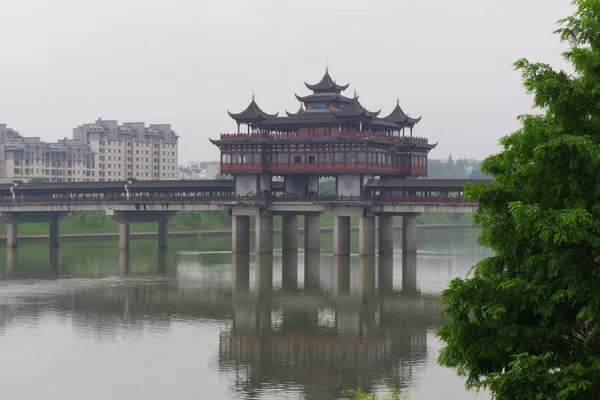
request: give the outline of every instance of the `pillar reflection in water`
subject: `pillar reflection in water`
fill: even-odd
[[[130,264],[129,253],[128,249],[120,249],[119,252],[119,271],[122,276],[126,276],[129,275],[130,269]]]
[[[232,291],[235,293],[249,290],[249,263],[250,257],[249,253],[232,253]]]
[[[384,296],[389,295],[393,293],[393,272],[394,258],[392,253],[380,253],[378,261],[378,290],[380,294]]]
[[[315,292],[319,291],[320,287],[320,251],[305,251],[304,258],[304,287],[305,291],[311,292]]]
[[[417,294],[417,252],[403,252],[402,259],[402,290],[403,294]]]
[[[333,287],[334,295],[348,294],[350,289],[350,255],[342,255],[340,256],[334,256],[334,278]]]
[[[297,290],[298,286],[298,250],[284,250],[282,253],[282,290],[285,292],[293,292]]]
[[[364,301],[368,301],[371,297],[375,295],[375,256],[363,256],[359,258],[359,292],[360,298]]]

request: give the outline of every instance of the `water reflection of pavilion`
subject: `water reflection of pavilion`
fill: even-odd
[[[416,296],[416,255],[403,258],[403,291],[395,293],[391,284],[393,261],[391,256],[378,258],[379,291],[375,286],[375,258],[363,257],[359,259],[359,293],[350,293],[350,257],[335,258],[333,293],[315,292],[312,283],[319,281],[318,277],[308,275],[320,269],[314,267],[319,258],[307,255],[305,259],[305,290],[297,291],[297,263],[284,263],[282,292],[273,292],[271,287],[272,277],[267,271],[272,271],[272,256],[261,256],[256,260],[256,291],[248,291],[247,276],[238,272],[247,270],[245,257],[235,258],[233,305],[233,323],[231,329],[221,332],[219,342],[219,361],[222,371],[235,371],[235,385],[238,390],[252,392],[264,385],[273,384],[302,386],[307,397],[322,396],[324,392],[336,396],[341,388],[363,387],[368,389],[378,384],[402,388],[410,380],[413,367],[423,362],[426,357],[428,328],[437,327],[438,299]]]
[[[307,398],[320,398],[325,392],[335,398],[340,389],[361,386],[368,389],[377,385],[403,387],[410,381],[415,367],[425,363],[428,331],[438,327],[439,298],[420,295],[417,288],[416,257],[403,257],[401,288],[393,288],[393,260],[391,256],[361,257],[357,264],[358,280],[357,290],[350,290],[350,263],[358,260],[347,257],[334,258],[332,280],[325,289],[320,278],[321,268],[319,254],[304,254],[304,284],[298,278],[298,253],[285,253],[283,257],[281,289],[273,289],[273,256],[256,257],[254,285],[251,289],[248,256],[234,255],[231,285],[226,287],[183,289],[177,280],[163,273],[168,269],[163,263],[174,261],[163,254],[157,254],[156,277],[127,280],[109,285],[91,280],[88,286],[42,296],[38,294],[15,304],[0,305],[0,329],[10,325],[12,320],[25,315],[34,317],[49,311],[70,319],[77,334],[111,338],[121,332],[131,333],[170,329],[172,322],[182,318],[200,323],[208,318],[219,321],[231,321],[231,326],[220,332],[218,347],[218,365],[223,374],[231,378],[235,390],[248,395],[265,386],[283,387],[290,385],[301,387]],[[14,278],[33,275],[15,265],[11,270]],[[121,274],[129,274],[129,259],[119,258]]]

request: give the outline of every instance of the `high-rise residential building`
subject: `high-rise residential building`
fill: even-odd
[[[124,123],[120,125],[114,120],[105,120],[99,119],[95,122],[81,125],[73,130],[73,138],[89,145],[94,153],[97,153],[96,166],[96,176],[98,181],[118,181],[133,178],[141,180],[171,180],[178,179],[178,136],[171,128],[171,124],[151,124],[147,128],[143,122]]]
[[[53,143],[44,142],[38,137],[24,137],[11,128],[7,128],[6,124],[0,124],[0,180],[4,181],[21,180],[29,180],[33,178],[39,178],[53,182],[79,182],[96,180],[94,155],[91,148],[80,140],[75,140],[66,138]]]

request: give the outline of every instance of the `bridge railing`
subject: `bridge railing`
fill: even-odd
[[[107,203],[111,204],[136,203],[183,203],[190,204],[213,203],[295,203],[314,203],[359,204],[404,204],[408,203],[415,204],[468,204],[472,202],[462,197],[424,196],[302,196],[288,195],[284,196],[262,195],[234,196],[193,196],[171,195],[160,195],[158,196],[90,196],[86,197],[68,196],[28,197],[18,197],[14,199],[4,198],[0,200],[0,205],[5,204],[22,205],[49,204],[76,204]]]

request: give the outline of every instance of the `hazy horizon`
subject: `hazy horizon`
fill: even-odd
[[[424,116],[413,132],[440,144],[429,155],[435,159],[455,158],[481,159],[498,150],[497,139],[518,129],[517,115],[531,111],[531,98],[523,92],[520,75],[511,64],[521,57],[565,67],[560,54],[566,48],[553,33],[557,20],[573,12],[570,0],[531,0],[527,1],[459,0],[450,3],[442,0],[314,1],[286,3],[273,0],[214,2],[135,0],[92,2],[77,0],[0,0],[0,46],[3,50],[0,66],[0,121],[28,136],[38,136],[49,142],[72,135],[72,128],[98,118],[171,124],[180,137],[179,162],[218,159],[218,149],[207,141],[223,132],[235,132],[236,125],[226,111],[239,112],[247,106],[254,91],[258,105],[268,113],[296,111],[299,105],[293,94],[308,94],[303,82],[315,83],[322,77],[327,61],[332,77],[340,83],[351,83],[346,95],[356,90],[364,106],[387,115],[395,105],[397,97],[410,116]]]

